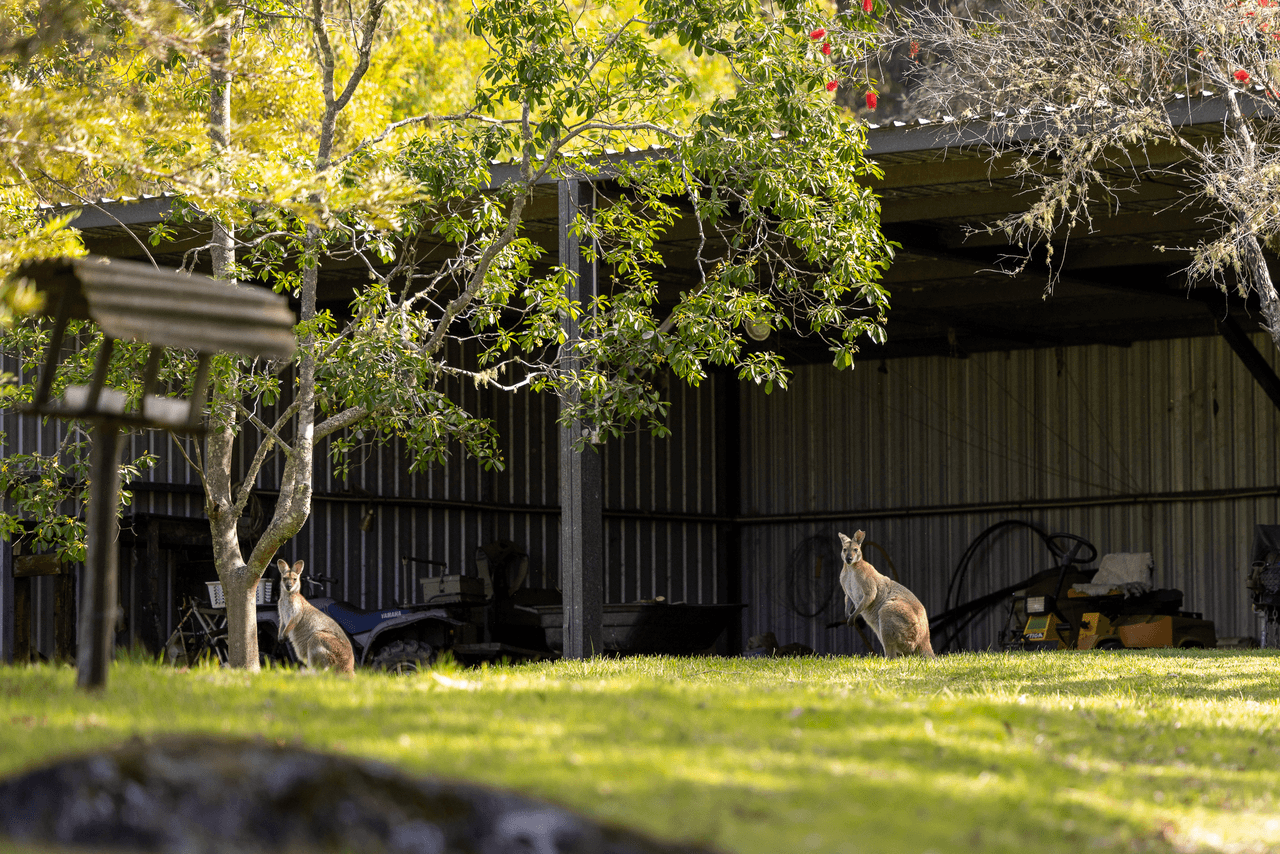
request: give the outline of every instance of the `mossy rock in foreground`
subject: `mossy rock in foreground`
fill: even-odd
[[[410,777],[386,765],[261,741],[225,740],[202,737],[171,737],[150,741],[135,739],[113,749],[65,759],[0,782],[0,829],[10,840],[29,843],[191,854],[231,852],[391,852],[407,854],[695,854],[709,849],[662,843],[621,828],[603,825],[564,809],[515,794],[476,785]]]

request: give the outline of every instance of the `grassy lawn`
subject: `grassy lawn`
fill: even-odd
[[[70,667],[0,668],[0,773],[12,773],[55,756],[140,735],[194,731],[281,739],[386,761],[408,770],[506,786],[667,837],[709,842],[729,852],[893,852],[1280,851],[1280,656],[1266,651],[1148,651],[1111,653],[963,654],[931,661],[854,658],[764,660],[649,658],[436,671],[403,678],[361,673],[354,680],[277,670],[254,675],[209,669],[184,672],[146,663],[117,663],[105,696],[87,696],[75,690]]]

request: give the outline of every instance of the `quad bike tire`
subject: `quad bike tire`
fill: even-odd
[[[436,658],[436,650],[429,644],[421,641],[407,640],[397,640],[389,643],[375,653],[370,663],[376,669],[397,673],[415,672],[430,666]]]
[[[298,665],[298,663],[287,640],[283,638],[277,638],[271,631],[259,628],[258,636],[259,658],[261,667],[267,667],[270,661],[272,665],[286,667]]]

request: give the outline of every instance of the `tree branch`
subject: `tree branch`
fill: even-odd
[[[235,406],[237,411],[248,421],[268,436],[271,441],[280,446],[282,451],[287,455],[294,453],[291,445],[280,437],[277,431],[282,424],[278,424],[274,428],[269,426],[242,404],[236,401]]]
[[[204,477],[204,470],[200,460],[200,454],[198,445],[195,446],[195,452],[197,459],[193,459],[177,435],[173,433],[169,433],[172,443],[203,483]]]
[[[321,422],[315,429],[315,436],[317,440],[327,437],[333,433],[350,426],[372,415],[375,410],[371,410],[364,407],[352,407]]]

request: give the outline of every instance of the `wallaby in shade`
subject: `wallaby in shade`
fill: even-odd
[[[847,623],[861,615],[880,640],[887,658],[909,655],[936,657],[931,645],[929,624],[925,608],[916,596],[903,585],[881,574],[863,558],[862,547],[866,532],[860,530],[851,538],[840,532],[843,565],[840,577],[841,586],[845,594]]]
[[[297,561],[291,569],[286,561],[278,560],[278,566],[281,576],[282,596],[278,604],[279,637],[287,637],[297,658],[313,670],[332,669],[345,673],[354,673],[354,653],[350,642],[342,628],[331,618],[309,603],[300,592],[303,561]]]

